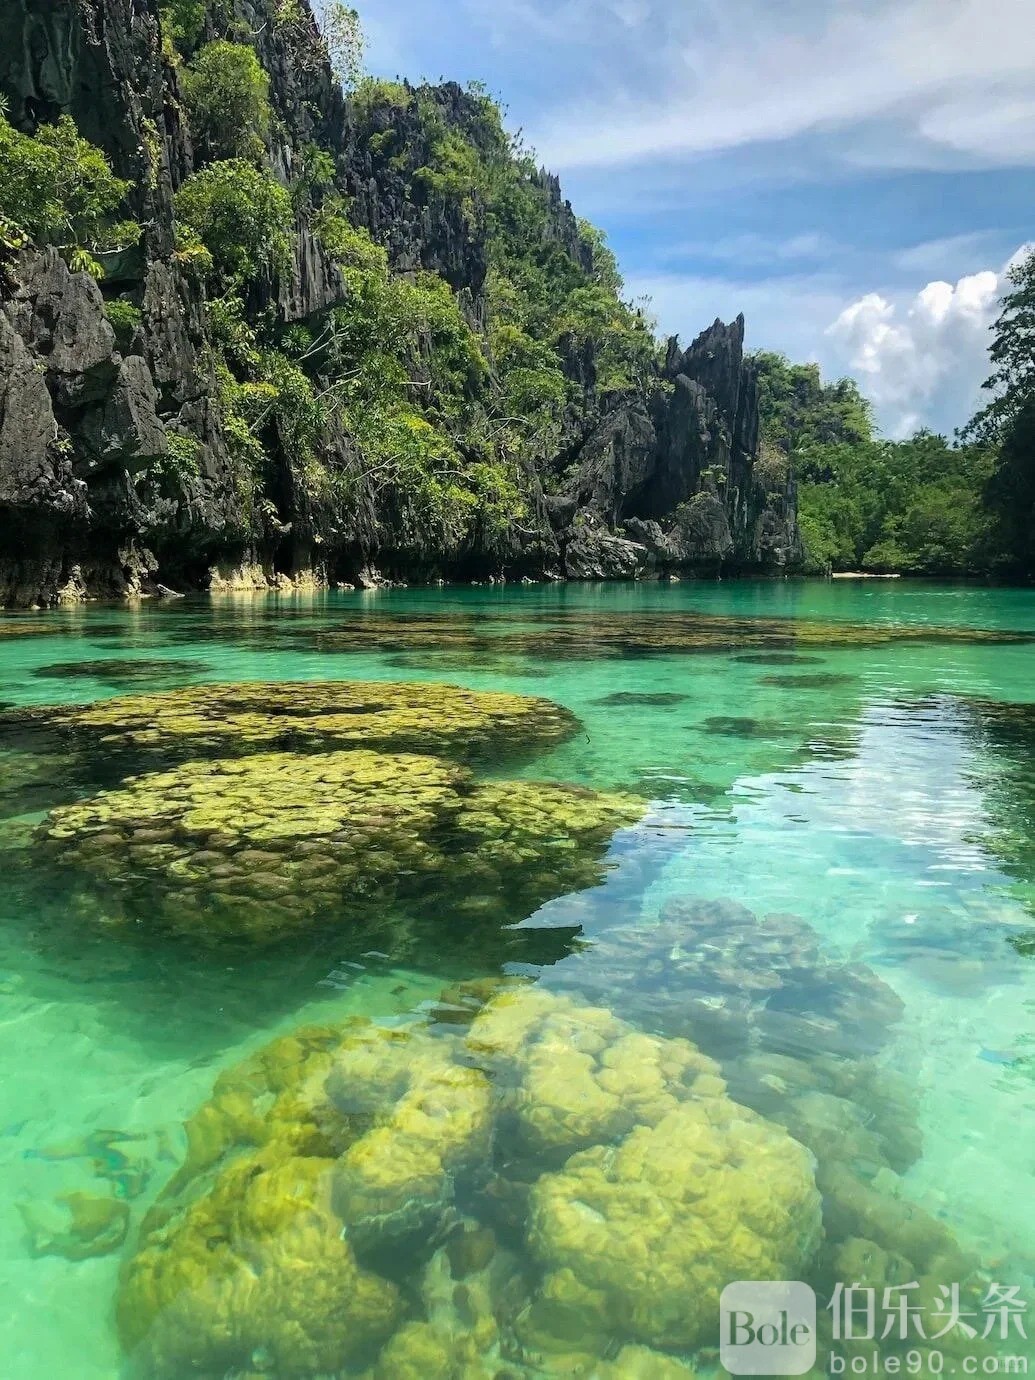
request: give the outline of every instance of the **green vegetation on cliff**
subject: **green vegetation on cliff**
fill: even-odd
[[[1028,577],[1035,571],[1035,253],[1029,253],[1009,273],[1010,284],[992,333],[988,403],[952,442],[923,430],[907,440],[891,441],[874,436],[870,407],[851,378],[825,384],[816,365],[794,365],[778,354],[757,354],[762,409],[763,461],[772,464],[774,456],[793,466],[799,485],[799,520],[810,563],[816,569],[939,574],[993,574]]]
[[[964,436],[995,450],[995,471],[986,494],[994,518],[996,547],[1005,565],[1015,573],[1035,573],[1035,252],[1029,252],[1009,273],[1011,289],[1003,299],[1001,313],[994,326],[990,352],[992,371],[985,385],[992,398],[967,427]]]
[[[12,127],[0,102],[0,248],[17,249],[30,242],[57,247],[74,270],[86,270],[96,277],[105,275],[100,257],[135,243],[141,232],[138,224],[118,214],[130,184],[114,176],[104,153],[80,137],[72,118],[63,115],[55,124],[44,125],[31,137]]]
[[[481,227],[487,247],[486,279],[487,323],[478,345],[488,366],[480,395],[484,437],[507,459],[532,458],[559,442],[565,408],[585,406],[587,395],[641,385],[657,362],[657,347],[649,320],[622,299],[623,283],[600,231],[576,220],[560,199],[556,183],[539,171],[529,154],[504,129],[499,107],[483,92],[366,81],[355,94],[360,138],[369,154],[375,175],[399,182],[404,197],[439,217],[459,203],[467,231],[474,237]]]
[[[500,109],[481,87],[363,79],[357,14],[339,0],[166,0],[154,7],[113,0],[96,43],[81,6],[60,7],[37,29],[38,0],[15,15],[0,80],[11,104],[3,141],[27,164],[60,136],[77,190],[90,194],[75,233],[18,204],[22,188],[65,206],[58,168],[4,182],[2,269],[19,301],[61,300],[53,335],[77,331],[74,358],[52,368],[51,330],[26,334],[27,310],[8,323],[26,346],[12,357],[30,377],[0,451],[1,489],[17,501],[0,507],[0,526],[36,523],[55,560],[9,582],[18,599],[43,578],[48,600],[67,587],[65,566],[121,589],[129,533],[152,580],[193,588],[214,580],[322,583],[447,578],[627,578],[688,568],[793,568],[801,555],[786,461],[778,457],[757,483],[755,394],[743,361],[744,319],[712,328],[686,349],[660,346],[644,308],[630,301],[602,233],[576,216],[557,182],[506,129]],[[52,253],[19,253],[31,243],[95,273],[100,287],[69,277]],[[72,457],[86,476],[70,514],[63,467]],[[44,68],[64,74],[49,105],[25,94],[42,88]],[[92,375],[69,407],[68,365]]]
[[[458,548],[477,534],[490,540],[525,513],[527,472],[560,450],[567,429],[601,392],[637,386],[656,367],[657,347],[648,320],[623,300],[621,278],[599,231],[575,221],[553,184],[505,132],[498,106],[482,92],[360,80],[349,106],[357,143],[372,172],[402,203],[458,241],[465,259],[435,271],[393,268],[388,252],[353,215],[352,187],[340,172],[339,150],[310,143],[296,153],[290,186],[275,178],[265,147],[273,126],[268,77],[235,25],[228,23],[224,37],[197,44],[220,19],[210,11],[207,29],[190,24],[193,11],[180,5],[165,11],[198,166],[175,196],[183,252],[202,253],[197,265],[207,284],[224,425],[248,511],[255,515],[278,465],[287,464],[294,489],[347,517],[363,495],[397,494],[405,526],[425,534],[428,546]],[[255,284],[290,280],[299,235],[309,232],[333,263],[341,279],[340,299],[318,317],[289,324],[250,308]],[[323,40],[283,5],[276,22],[289,28],[294,49],[310,41],[313,60],[330,51],[340,78],[353,74],[359,39],[354,13],[335,5]]]
[[[921,431],[908,440],[892,441],[874,436],[870,407],[853,380],[846,378],[824,385],[816,365],[793,365],[777,354],[758,354],[764,449],[786,457],[798,476],[799,518],[810,564],[816,569],[939,574],[969,574],[990,570],[998,561],[985,493],[993,468],[993,457],[987,446],[950,444],[945,438]]]

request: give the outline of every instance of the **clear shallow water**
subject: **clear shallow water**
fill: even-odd
[[[0,899],[0,1158],[6,1191],[0,1213],[0,1328],[6,1377],[116,1377],[122,1364],[112,1320],[120,1253],[77,1260],[39,1251],[66,1226],[59,1195],[82,1192],[127,1205],[133,1225],[185,1155],[183,1123],[209,1095],[216,1075],[281,1032],[358,1013],[393,1020],[425,1012],[445,983],[507,971],[537,976],[541,989],[605,1003],[643,1029],[694,1038],[721,1062],[735,1095],[777,1118],[790,1075],[803,1065],[829,1093],[831,1069],[867,1068],[858,1124],[828,1102],[824,1126],[791,1130],[851,1158],[866,1127],[890,1122],[879,1098],[898,1088],[924,1148],[877,1171],[890,1198],[923,1207],[1001,1279],[1035,1300],[1035,1061],[1032,1056],[1035,958],[1025,956],[1035,865],[1035,738],[1022,711],[997,716],[993,706],[1035,702],[1035,644],[983,639],[984,633],[1035,633],[1035,595],[1020,591],[873,584],[742,584],[412,592],[72,610],[0,620],[0,700],[12,706],[72,703],[207,681],[302,680],[432,680],[546,696],[574,711],[584,728],[569,741],[502,775],[635,790],[652,803],[648,824],[616,836],[604,885],[550,901],[517,929],[468,946],[446,914],[441,942],[382,947],[327,934],[263,955],[194,956],[178,945],[130,944],[76,923],[63,879],[39,873],[5,884]],[[85,787],[67,778],[63,763],[5,748],[0,789],[12,848],[47,808]],[[792,952],[794,975],[784,1007],[751,984]],[[708,920],[702,959],[693,946],[703,920],[685,898],[724,903]],[[775,931],[756,917],[790,914],[800,919]],[[753,937],[777,933],[775,958]],[[846,978],[843,964],[865,965],[866,979]],[[278,1373],[259,1355],[255,1373]]]

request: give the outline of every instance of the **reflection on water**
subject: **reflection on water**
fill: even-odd
[[[883,1291],[912,1283],[914,1316],[935,1314],[949,1285],[980,1331],[1001,1283],[1035,1305],[1035,959],[1035,713],[1031,705],[1035,597],[1010,590],[749,585],[417,592],[71,610],[0,620],[3,714],[0,724],[0,1158],[8,1190],[0,1215],[4,1377],[439,1377],[669,1377],[714,1371],[719,1290],[731,1279],[805,1279],[826,1300],[841,1282]],[[974,1338],[942,1317],[910,1343],[926,1372],[1025,1351],[1023,1339]],[[556,702],[564,711],[453,697],[443,683]],[[431,682],[434,691],[352,690],[345,680]],[[252,687],[162,699],[171,686],[247,684]],[[907,1358],[907,1342],[890,1333],[880,1349]],[[820,1346],[830,1348],[834,1317],[822,1313]]]

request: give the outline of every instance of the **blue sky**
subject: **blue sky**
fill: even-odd
[[[509,122],[561,178],[576,210],[605,228],[633,296],[648,295],[661,329],[689,338],[714,317],[746,312],[750,345],[820,362],[826,374],[853,373],[874,401],[881,426],[895,436],[923,425],[950,431],[972,412],[985,369],[988,332],[1009,260],[1035,236],[1035,0],[585,0],[364,0],[361,11],[368,38],[367,66],[378,75],[483,80],[508,109]]]

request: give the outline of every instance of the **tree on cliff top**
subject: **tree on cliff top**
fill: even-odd
[[[839,444],[858,445],[871,441],[873,434],[871,406],[853,379],[845,377],[830,384],[823,384],[818,364],[792,364],[781,353],[759,352],[752,355],[758,374],[764,441],[789,456],[793,455],[799,468],[812,448]]]
[[[1013,288],[1002,298],[1000,314],[992,328],[993,340],[989,353],[993,369],[983,386],[993,395],[991,400],[968,424],[964,431],[965,437],[984,443],[1001,443],[1007,438],[1021,413],[1035,401],[1035,248],[1010,269],[1007,276]]]
[[[197,151],[204,161],[236,158],[261,159],[264,153],[264,140],[270,126],[269,79],[251,46],[223,41],[203,45],[181,76],[183,97]]]
[[[988,500],[998,522],[1000,544],[1009,561],[1029,573],[1035,570],[1035,249],[1011,268],[1008,277],[1013,289],[1003,297],[1001,313],[992,328],[993,338],[990,354],[993,370],[984,387],[992,393],[992,400],[969,422],[963,436],[999,448],[997,465],[988,490]]]

